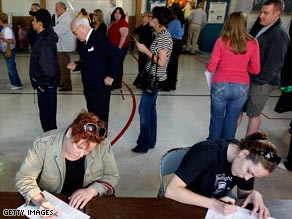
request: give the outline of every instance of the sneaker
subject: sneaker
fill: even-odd
[[[280,169],[285,170],[287,170],[283,163],[284,162],[280,162],[277,167]]]
[[[18,90],[22,89],[22,86],[15,86],[13,85],[9,88],[12,90]]]

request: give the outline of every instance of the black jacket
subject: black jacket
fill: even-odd
[[[83,49],[82,57],[83,57],[81,64],[81,71],[82,79],[84,87],[84,90],[90,90],[100,85],[104,86],[104,79],[108,76],[116,80],[116,78],[120,69],[121,64],[122,60],[122,54],[120,49],[111,43],[105,35],[99,32],[92,31],[88,40],[86,44]]]
[[[38,34],[38,38],[33,48],[31,53],[30,64],[30,68],[29,70],[32,87],[35,89],[38,87],[45,89],[49,87],[55,87],[60,76],[60,72],[58,59],[57,52],[57,48],[56,44],[58,40],[58,37],[51,27],[49,27],[43,31]]]
[[[285,57],[288,47],[290,39],[287,31],[282,24],[281,19],[280,19],[264,32],[258,39],[260,50],[260,54],[261,70],[258,75],[251,75],[251,81],[256,84],[261,85],[265,84],[276,85],[280,85],[282,67],[283,67]],[[250,32],[251,35],[255,37],[262,27],[257,19]]]

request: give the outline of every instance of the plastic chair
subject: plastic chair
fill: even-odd
[[[165,189],[163,179],[164,176],[175,173],[179,166],[183,158],[188,151],[190,147],[184,147],[180,148],[174,148],[165,153],[160,160],[159,167],[160,187],[158,192],[157,197],[164,197],[165,191]]]

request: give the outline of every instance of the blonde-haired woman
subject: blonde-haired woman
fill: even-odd
[[[209,135],[208,139],[227,139],[234,138],[236,133],[237,123],[242,108],[246,101],[248,96],[250,80],[249,77],[249,73],[254,74],[258,74],[260,70],[260,63],[259,46],[257,40],[247,33],[246,28],[246,15],[241,12],[235,12],[229,15],[224,25],[220,36],[217,40],[213,49],[210,60],[206,67],[208,71],[214,74],[211,87],[211,116],[209,130]]]
[[[107,27],[105,23],[104,22],[104,18],[103,13],[101,9],[95,9],[93,13],[93,26],[94,30],[99,32],[105,35],[106,35],[107,29]]]

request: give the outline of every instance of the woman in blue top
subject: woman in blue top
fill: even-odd
[[[173,47],[168,66],[167,71],[167,79],[164,85],[161,90],[164,91],[176,90],[176,86],[178,69],[178,62],[180,54],[181,54],[182,48],[183,43],[182,38],[184,34],[184,27],[185,29],[184,21],[184,17],[183,13],[179,7],[174,7],[172,13],[173,20],[168,24],[168,28],[167,29],[171,35],[173,42]]]

